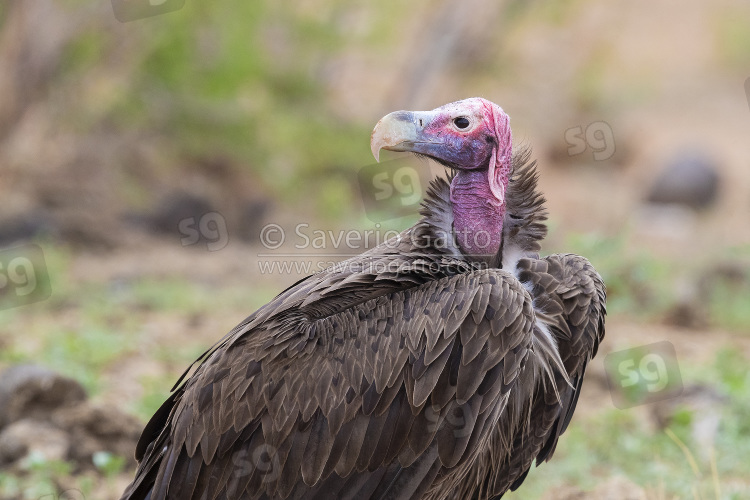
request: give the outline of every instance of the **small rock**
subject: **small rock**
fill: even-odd
[[[146,217],[148,226],[153,232],[169,235],[179,234],[179,229],[180,223],[184,220],[193,218],[197,221],[205,214],[214,210],[212,204],[207,200],[196,195],[182,192],[177,192],[167,196],[156,208],[153,212]]]
[[[674,302],[665,314],[665,319],[668,324],[683,328],[696,330],[704,328],[709,325],[708,309],[707,311],[706,302],[700,293],[699,287],[693,278],[682,277],[678,279],[675,288],[675,298]]]
[[[693,330],[700,330],[705,328],[709,325],[708,314],[705,308],[702,304],[687,300],[678,299],[665,313],[665,319],[666,323],[677,327]]]
[[[49,235],[59,237],[59,230],[56,226],[55,222],[44,212],[38,211],[0,221],[0,246],[9,246],[13,244],[32,240],[36,237],[44,235]]]
[[[725,286],[734,291],[738,292],[744,288],[750,286],[750,266],[739,261],[724,261],[716,263],[702,273],[698,281],[699,292],[702,300],[708,301],[711,297],[717,287]]]
[[[699,152],[686,152],[675,157],[658,176],[654,182],[647,197],[647,201],[658,204],[672,204],[683,205],[696,209],[706,208],[714,203],[718,197],[719,177],[719,172],[714,162]]]
[[[23,419],[15,422],[6,427],[0,434],[0,465],[5,465],[32,457],[40,457],[46,461],[67,459],[71,444],[71,440],[67,433],[47,423],[29,419]]]
[[[0,436],[0,466],[14,464],[27,457],[40,457],[46,460],[67,460],[74,464],[77,470],[94,469],[93,457],[96,453],[105,452],[125,458],[130,466],[135,466],[133,452],[143,426],[139,420],[112,407],[95,405],[86,400],[85,390],[75,381],[59,375],[45,368],[32,365],[20,365],[7,369],[0,378],[0,417],[2,421]]]
[[[698,214],[692,208],[681,205],[668,204],[644,203],[638,207],[634,213],[636,236],[645,238],[684,244],[694,237],[698,221]]]
[[[248,242],[254,242],[258,241],[260,234],[265,222],[267,214],[271,206],[270,202],[266,200],[257,200],[244,203],[241,208],[239,226],[237,233],[242,240]]]
[[[91,465],[93,455],[98,452],[105,451],[126,458],[135,466],[134,453],[135,445],[140,435],[143,425],[139,420],[114,408],[85,403],[74,407],[64,408],[55,411],[51,417],[51,422],[59,428],[65,431],[76,445],[71,451],[69,458],[81,464]]]
[[[0,375],[0,429],[9,424],[18,420],[27,418],[46,419],[53,410],[61,407],[75,405],[84,401],[87,397],[84,388],[75,380],[65,377],[45,368],[33,365],[18,365],[8,369]]]

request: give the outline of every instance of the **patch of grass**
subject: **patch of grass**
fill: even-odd
[[[612,60],[612,48],[606,44],[602,44],[595,49],[577,75],[573,87],[576,99],[580,108],[589,111],[594,111],[601,108],[605,98],[605,94],[603,80],[607,72],[606,70]]]
[[[750,425],[746,417],[750,411],[750,375],[746,370],[747,360],[735,350],[719,351],[712,365],[701,367],[686,367],[683,376],[687,384],[699,383],[711,386],[718,392],[729,396],[725,407],[716,410],[721,412],[721,424],[714,443],[713,461],[710,452],[700,449],[692,437],[691,426],[697,415],[688,407],[679,407],[666,430],[652,430],[652,426],[638,416],[643,414],[635,410],[610,410],[584,420],[574,418],[570,427],[560,440],[554,457],[551,461],[531,470],[528,477],[518,492],[508,495],[509,499],[535,499],[559,486],[567,485],[589,490],[614,476],[624,476],[650,493],[660,498],[692,498],[715,499],[716,480],[721,491],[720,499],[736,499],[749,498],[750,484],[746,480],[746,464],[750,462]]]
[[[560,250],[585,256],[599,272],[607,287],[607,301],[608,313],[612,315],[620,314],[644,321],[663,321],[681,302],[680,289],[686,285],[680,280],[686,280],[697,289],[699,296],[694,298],[695,308],[705,309],[706,316],[712,325],[738,332],[750,332],[750,268],[743,260],[740,249],[731,249],[722,261],[731,272],[729,276],[718,268],[715,259],[703,263],[683,262],[678,259],[657,256],[629,241],[630,236],[626,231],[616,236],[609,237],[593,234],[574,234],[567,236]]]
[[[280,290],[272,290],[266,285],[258,285],[240,290],[234,288],[217,290],[213,287],[176,277],[162,280],[146,279],[120,283],[83,283],[71,274],[71,264],[67,250],[49,246],[45,248],[45,258],[51,277],[53,294],[49,300],[13,309],[0,310],[0,363],[9,365],[23,363],[41,364],[80,381],[91,394],[104,390],[102,373],[120,359],[139,351],[149,332],[144,326],[157,314],[172,314],[188,318],[212,311],[246,310],[248,314],[264,303]],[[155,348],[155,359],[180,367],[186,366],[210,346],[210,342],[191,340],[169,348]],[[218,330],[215,334],[216,341],[226,332]],[[164,385],[166,391],[171,385],[172,381]]]
[[[187,314],[197,311],[206,306],[206,290],[201,290],[198,286],[183,279],[172,278],[167,280],[145,279],[131,283],[126,302],[133,306],[161,312],[178,311]]]
[[[81,382],[90,393],[97,393],[101,388],[101,372],[111,363],[127,353],[133,351],[135,344],[127,332],[115,331],[91,325],[87,325],[75,330],[67,328],[56,328],[44,324],[41,330],[33,333],[35,342],[31,343],[15,343],[4,350],[0,355],[0,361],[7,364],[32,363],[48,367]]]
[[[65,329],[57,332],[50,332],[41,351],[41,356],[35,359],[44,365],[74,378],[83,384],[91,394],[99,391],[101,387],[101,372],[113,362],[125,354],[134,350],[135,344],[126,332],[120,332],[95,328],[84,328],[74,331]]]
[[[148,421],[169,396],[171,388],[177,380],[177,377],[166,377],[143,376],[139,380],[142,386],[143,394],[137,401],[131,402],[129,410],[138,416],[144,421]]]
[[[92,484],[90,477],[82,476],[75,479],[70,476],[74,466],[66,461],[48,460],[39,455],[32,454],[22,463],[23,473],[16,474],[0,471],[0,498],[12,498],[18,500],[39,500],[68,499],[73,500],[91,498]],[[65,489],[60,485],[65,484]]]
[[[551,1],[533,2],[527,8],[527,14],[536,21],[541,21],[552,26],[563,26],[574,17],[586,3],[579,1],[575,1],[563,3]]]
[[[570,252],[585,256],[599,272],[607,287],[607,305],[609,314],[626,314],[643,319],[654,319],[672,304],[673,293],[670,287],[675,268],[672,262],[656,258],[645,251],[627,252],[627,239],[628,235],[624,233],[614,237],[605,237],[598,235],[585,233],[571,235],[567,237],[563,248],[565,252]]]
[[[94,454],[92,458],[93,462],[97,469],[103,472],[106,477],[111,479],[121,472],[123,471],[126,461],[125,457],[118,456],[108,452],[101,451]]]
[[[722,62],[731,69],[746,71],[750,60],[750,25],[748,21],[750,12],[745,5],[743,8],[722,9],[714,24],[715,38],[719,56]]]
[[[719,281],[712,287],[709,304],[709,309],[712,322],[724,328],[731,330],[750,332],[750,277],[746,276],[744,280],[733,283],[723,280]]]

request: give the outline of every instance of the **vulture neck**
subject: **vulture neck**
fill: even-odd
[[[454,215],[453,228],[456,240],[462,252],[474,260],[484,261],[490,263],[495,259],[499,252],[502,239],[503,220],[506,210],[505,200],[498,200],[493,193],[490,184],[489,176],[491,168],[481,170],[460,170],[453,179],[450,186],[450,198]],[[503,181],[503,188],[507,187],[507,180]]]

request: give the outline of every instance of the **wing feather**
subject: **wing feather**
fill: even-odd
[[[447,486],[459,492],[459,497],[476,498],[498,498],[509,489],[514,490],[521,485],[534,461],[538,464],[551,458],[561,435],[570,423],[581,389],[586,365],[595,354],[604,335],[606,292],[602,280],[588,261],[582,257],[570,254],[559,254],[540,259],[526,258],[518,260],[517,269],[519,280],[532,290],[533,305],[539,309],[535,317],[553,336],[565,373],[553,367],[552,380],[558,391],[549,390],[544,377],[536,379],[534,393],[528,402],[519,401],[509,404],[507,411],[518,411],[528,416],[518,432],[509,428],[505,420],[490,436],[491,443],[484,455],[476,460],[477,466],[468,471],[461,479]],[[513,355],[513,347],[505,345],[509,352],[493,370],[502,370],[502,379],[509,381],[519,377],[518,371],[521,366]],[[438,480],[425,498],[438,498],[437,489],[447,487]],[[487,388],[480,386],[476,392],[495,391],[497,384]],[[538,327],[534,335],[545,335]]]
[[[490,269],[451,275],[377,296],[343,309],[332,304],[339,295],[309,280],[297,285],[321,292],[317,303],[291,289],[288,295],[305,299],[305,308],[277,305],[263,309],[275,312],[253,327],[253,321],[212,352],[187,381],[181,398],[176,401],[167,422],[173,431],[159,470],[155,492],[161,488],[163,498],[173,498],[170,483],[179,480],[185,499],[242,491],[249,500],[272,495],[284,498],[306,491],[300,485],[333,495],[328,486],[384,490],[392,487],[380,481],[402,485],[393,466],[410,469],[415,491],[437,467],[452,467],[477,455],[471,447],[484,443],[493,422],[497,420],[529,352],[534,319],[529,294],[515,278],[502,270]],[[275,474],[247,461],[258,460],[252,453],[266,446],[273,450]],[[432,445],[436,446],[432,463],[422,464],[423,456]],[[362,481],[341,480],[351,474],[372,476]],[[339,282],[339,290],[349,290],[355,281]],[[236,458],[241,449],[250,454]]]

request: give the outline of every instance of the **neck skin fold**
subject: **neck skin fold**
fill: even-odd
[[[502,237],[503,220],[506,210],[505,201],[497,198],[491,189],[489,177],[491,168],[481,170],[460,170],[451,182],[450,191],[450,198],[452,203],[454,219],[454,231],[455,237],[463,253],[475,260],[490,261],[499,253]],[[503,186],[508,185],[506,180]]]

